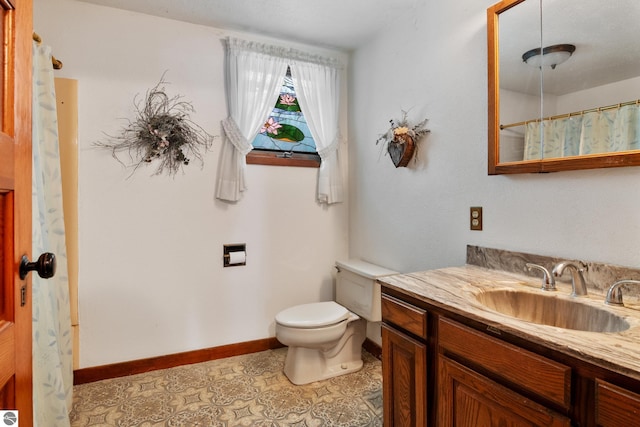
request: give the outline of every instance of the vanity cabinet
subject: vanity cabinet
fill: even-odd
[[[384,343],[383,358],[387,365],[383,372],[384,425],[395,426],[426,426],[426,420],[426,345],[392,328],[382,326],[382,338]]]
[[[549,402],[549,406],[555,406],[566,412],[570,405],[571,369],[565,366],[482,333],[441,316],[438,321],[438,425],[445,427],[498,426],[570,426],[569,418],[538,402]],[[537,402],[523,394],[537,398]]]
[[[426,385],[427,379],[427,311],[385,295],[382,299],[382,316],[385,321],[382,325],[382,336],[383,350],[382,355],[383,373],[384,426],[408,427],[427,426],[427,397],[428,389]]]
[[[385,427],[410,426],[466,427],[487,426],[534,426],[627,427],[638,424],[640,417],[640,380],[593,364],[501,330],[440,303],[431,304],[429,299],[407,295],[382,283],[382,351],[384,422]]]
[[[438,425],[444,427],[509,426],[570,426],[570,420],[508,389],[467,367],[444,356],[439,359],[439,392]]]
[[[596,380],[596,422],[597,426],[605,427],[630,426],[637,425],[640,419],[640,394],[635,393],[602,380]]]

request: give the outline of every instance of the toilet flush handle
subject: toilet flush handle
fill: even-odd
[[[340,267],[336,265],[335,267],[338,273],[340,273],[341,272]]]

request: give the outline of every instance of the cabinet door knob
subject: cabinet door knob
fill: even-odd
[[[24,280],[29,272],[35,270],[41,278],[47,279],[53,277],[56,271],[56,258],[54,254],[46,251],[45,253],[41,254],[36,262],[30,262],[26,255],[22,255],[19,271],[20,278]]]

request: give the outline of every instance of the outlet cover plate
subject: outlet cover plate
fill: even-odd
[[[470,230],[472,230],[481,231],[482,229],[483,218],[482,217],[482,207],[470,207]]]

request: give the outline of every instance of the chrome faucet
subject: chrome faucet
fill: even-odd
[[[636,284],[640,285],[640,280],[631,280],[627,279],[625,280],[621,280],[614,283],[609,289],[606,296],[605,301],[606,304],[615,305],[620,305],[620,306],[624,305],[623,303],[621,287],[626,284]]]
[[[570,269],[572,281],[572,292],[571,296],[583,296],[587,295],[587,289],[583,273],[587,269],[587,265],[583,261],[578,261],[579,266],[572,262],[568,261],[564,261],[555,265],[552,272],[555,277],[560,277],[566,268]]]
[[[534,269],[542,271],[543,275],[542,280],[542,285],[541,289],[547,291],[555,291],[556,289],[555,282],[554,278],[545,267],[536,264],[530,263],[526,263],[526,268],[530,271]]]

